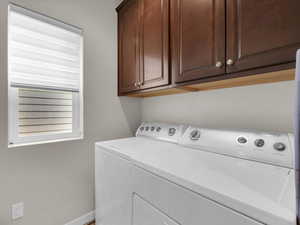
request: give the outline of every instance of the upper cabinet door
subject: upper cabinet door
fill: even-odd
[[[139,34],[139,23],[138,21],[139,17],[139,13],[138,0],[132,0],[118,10],[118,37],[119,35],[118,44],[118,55],[119,61],[118,76],[119,94],[125,93],[139,89],[139,84],[138,86],[139,78]]]
[[[227,57],[228,63],[227,72],[233,72],[284,63],[295,61],[296,48],[300,48],[300,0],[229,0],[227,3]]]
[[[173,0],[171,4],[171,27],[172,49],[172,73],[176,82],[180,82],[194,80],[213,76],[225,73],[225,0]]]
[[[140,66],[141,84],[141,88],[145,89],[146,88],[155,87],[164,85],[169,84],[169,0],[140,0],[141,7],[140,28]]]

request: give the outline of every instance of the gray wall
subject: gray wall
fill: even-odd
[[[161,97],[147,98],[142,100],[131,98],[120,98],[116,97],[117,89],[116,31],[117,27],[116,13],[114,9],[119,0],[12,0],[16,3],[78,26],[84,29],[85,44],[84,111],[84,126],[85,136],[84,140],[55,143],[7,149],[7,100],[6,43],[6,13],[8,0],[0,0],[0,7],[0,225],[18,224],[23,225],[61,225],[94,209],[94,141],[131,136],[141,120],[197,124],[204,127],[221,128],[251,128],[263,130],[269,130],[292,131],[292,126],[294,83],[289,82],[201,92]],[[13,223],[10,218],[10,205],[23,200],[25,204],[25,214],[24,218]]]
[[[78,26],[84,29],[85,44],[84,105],[84,126],[85,136],[84,140],[38,145],[11,149],[7,149],[7,102],[6,43],[6,15],[8,0],[0,0],[0,70],[0,200],[0,225],[18,224],[27,225],[61,225],[82,215],[94,209],[94,155],[93,150],[95,141],[120,137],[131,136],[140,121],[140,109],[139,100],[131,98],[120,98],[116,97],[117,89],[117,59],[116,55],[117,49],[117,17],[114,9],[117,1],[107,0],[13,0],[13,2],[38,11]],[[25,214],[24,218],[14,223],[10,220],[10,205],[23,200],[25,204]]]
[[[147,121],[164,121],[168,122],[193,124],[209,128],[254,129],[269,131],[276,131],[293,132],[293,122],[295,85],[294,80],[285,82],[241,87],[190,93],[186,94],[147,98],[142,101],[142,120]]]

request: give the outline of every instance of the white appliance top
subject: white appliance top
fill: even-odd
[[[130,160],[135,165],[165,178],[170,181],[185,187],[205,197],[231,208],[263,223],[275,225],[294,225],[296,220],[295,186],[294,171],[284,160],[278,160],[271,151],[287,152],[282,158],[290,158],[286,155],[292,154],[292,149],[288,136],[275,135],[273,139],[271,134],[257,134],[234,132],[219,131],[189,127],[184,130],[184,126],[176,125],[176,130],[183,134],[177,137],[173,134],[169,137],[169,132],[165,132],[174,126],[162,124],[152,125],[166,130],[161,133],[162,137],[158,134],[144,133],[141,127],[153,127],[148,124],[143,123],[139,129],[136,137],[96,143],[96,146]],[[262,147],[252,147],[252,143],[259,137],[265,141]],[[240,136],[248,139],[243,148],[239,146],[243,143],[236,144]],[[284,148],[280,145],[280,150],[273,150],[275,143],[284,144]],[[248,152],[252,149],[255,153],[240,155],[242,150]],[[200,138],[198,132],[193,132],[196,128],[200,130]],[[235,144],[229,144],[232,139]],[[267,149],[258,151],[257,148]],[[250,160],[243,160],[249,157]],[[290,159],[286,161],[291,163]],[[255,154],[259,155],[254,158]],[[235,156],[230,157],[225,155]]]
[[[143,136],[157,139],[177,143],[192,148],[240,158],[286,167],[290,168],[294,168],[294,138],[292,134],[282,133],[270,133],[262,132],[240,131],[220,130],[206,129],[190,126],[155,123],[142,123],[136,132],[136,136]]]

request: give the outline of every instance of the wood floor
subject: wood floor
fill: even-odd
[[[85,225],[96,225],[95,221],[93,222],[92,222],[88,224]]]

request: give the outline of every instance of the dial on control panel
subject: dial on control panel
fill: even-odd
[[[174,136],[176,132],[176,129],[174,128],[169,128],[168,135],[170,136]]]
[[[255,146],[258,147],[263,147],[265,143],[266,142],[262,139],[256,139],[255,142]]]
[[[284,143],[277,142],[279,143],[275,143],[273,146],[275,150],[280,151],[284,151],[286,147]]]
[[[190,134],[190,139],[193,140],[199,140],[200,136],[200,131],[195,129],[196,130],[193,130]]]
[[[238,143],[243,144],[247,143],[247,139],[244,137],[240,137],[237,139]]]

